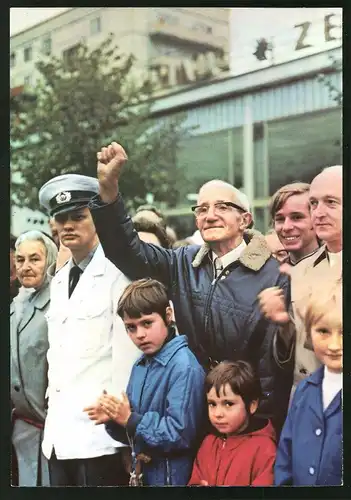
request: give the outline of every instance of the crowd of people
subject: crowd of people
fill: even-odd
[[[255,230],[250,203],[245,194],[226,182],[214,179],[204,184],[198,192],[197,206],[192,207],[198,233],[180,242],[155,206],[140,206],[132,218],[127,212],[119,188],[120,174],[128,175],[127,156],[121,144],[113,143],[97,152],[97,179],[72,173],[50,179],[39,191],[39,203],[51,216],[51,235],[32,230],[10,240],[11,326],[12,485],[24,486],[221,486],[342,485],[342,166],[325,167],[309,184],[297,182],[281,187],[270,199],[272,228],[266,236]]]

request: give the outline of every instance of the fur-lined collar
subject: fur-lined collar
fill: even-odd
[[[259,271],[267,261],[271,255],[271,252],[263,235],[259,231],[253,230],[246,230],[244,233],[244,239],[247,244],[247,246],[238,259],[241,264],[254,271]],[[206,243],[204,243],[197,253],[191,265],[195,268],[200,266],[205,256],[211,251],[210,246]]]

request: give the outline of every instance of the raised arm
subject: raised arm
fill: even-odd
[[[130,216],[128,215],[119,191],[118,182],[122,171],[122,167],[127,160],[127,156],[122,146],[114,142],[107,147],[102,148],[97,154],[98,162],[97,170],[100,190],[100,195],[92,199],[89,206],[99,238],[107,258],[113,262],[118,268],[132,280],[147,277],[152,277],[159,280],[169,287],[172,282],[176,264],[173,251],[163,249],[157,246],[141,242],[135,230]]]

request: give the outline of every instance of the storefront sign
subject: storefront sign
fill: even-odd
[[[323,29],[324,33],[322,33],[322,26],[320,26],[321,36],[325,35],[324,36],[324,42],[326,43],[331,41],[341,39],[340,27],[341,29],[341,18],[338,19],[336,15],[332,13],[325,16],[324,21]],[[299,30],[299,36],[296,43],[295,48],[296,51],[313,46],[309,42],[309,36],[313,22],[307,21],[300,24],[297,24],[293,27]],[[336,31],[340,32],[335,36]]]
[[[228,54],[224,54],[220,55],[214,52],[207,52],[198,54],[192,58],[179,58],[165,57],[161,59],[151,67],[151,80],[158,89],[193,83],[209,79],[218,75],[222,72],[229,70],[229,61]]]
[[[239,75],[271,66],[291,61],[307,56],[342,47],[342,9],[332,7],[322,8],[235,8],[231,9],[230,50],[230,66],[232,75]]]

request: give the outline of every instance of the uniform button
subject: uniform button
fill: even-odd
[[[315,471],[316,470],[312,467],[310,467],[309,470],[310,475],[314,475]]]
[[[20,386],[16,385],[15,384],[14,388],[16,392],[19,392],[20,390]]]
[[[319,427],[315,432],[316,436],[320,436],[322,432],[322,431]]]

